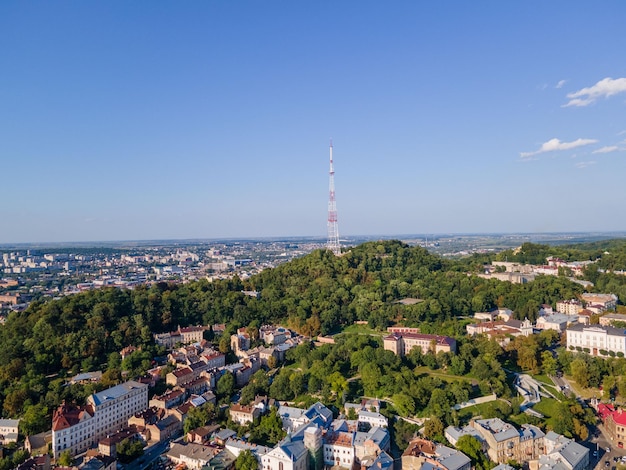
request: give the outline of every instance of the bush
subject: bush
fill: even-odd
[[[603,349],[600,349],[599,351],[600,355],[605,356],[609,355],[608,354],[608,351]]]

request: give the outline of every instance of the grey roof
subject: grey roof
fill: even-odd
[[[520,433],[521,440],[531,439],[535,439],[540,438],[545,436],[545,433],[539,428],[533,425],[526,424],[522,426],[522,430]]]
[[[511,466],[507,464],[500,464],[498,465],[491,470],[515,470],[514,467]]]
[[[305,414],[310,420],[319,424],[324,427],[328,428],[331,424],[333,419],[333,415],[332,411],[325,406],[321,402],[317,402],[312,405],[306,410]]]
[[[589,450],[585,447],[572,440],[567,438],[552,431],[551,431],[546,434],[545,439],[552,442],[554,450],[547,456],[553,460],[562,460],[568,464],[569,464],[569,468],[574,468],[583,460],[588,458]]]
[[[20,419],[0,419],[0,426],[5,427],[18,427]]]
[[[236,435],[237,433],[231,429],[225,428],[216,433],[215,436],[217,439],[224,440]]]
[[[581,332],[585,330],[589,331],[590,330],[605,331],[608,335],[613,336],[626,336],[626,331],[622,328],[617,328],[612,326],[592,325],[587,325],[581,323],[570,326],[566,331],[572,331]]]
[[[441,445],[437,445],[436,452],[437,460],[444,466],[449,470],[455,470],[463,467],[471,463],[471,460],[463,453],[454,449]]]
[[[498,418],[478,420],[474,422],[479,425],[484,429],[490,432],[496,441],[500,442],[517,437],[519,437],[519,433],[517,429],[510,424],[505,422]]]
[[[297,461],[301,457],[303,453],[308,452],[302,440],[293,441],[288,438],[279,443],[277,447],[281,450],[293,461]]]
[[[370,429],[368,433],[368,438],[377,445],[382,448],[386,447],[390,439],[389,432],[384,428],[375,426]]]
[[[297,419],[301,417],[305,414],[306,410],[299,408],[282,405],[278,409],[278,414],[283,418]]]
[[[465,435],[470,435],[482,442],[484,440],[482,436],[476,429],[468,425],[463,428],[453,427],[455,426],[449,426],[445,429],[444,433],[446,437],[450,441],[458,441],[459,438]]]
[[[95,405],[98,406],[104,403],[109,400],[113,400],[118,398],[128,393],[132,390],[142,388],[146,388],[149,386],[146,384],[142,384],[135,381],[128,381],[128,382],[121,384],[115,386],[103,391],[96,393],[91,396]]]

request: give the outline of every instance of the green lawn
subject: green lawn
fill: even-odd
[[[472,382],[473,380],[471,377],[454,375],[446,372],[442,370],[432,370],[425,366],[415,367],[414,371],[415,375],[422,376],[422,375],[436,377],[448,382],[463,381],[468,382]]]
[[[366,335],[370,335],[382,337],[388,334],[387,332],[382,332],[371,328],[365,324],[353,324],[341,330],[341,333],[354,333]]]
[[[548,426],[552,427],[552,420],[554,416],[559,412],[557,407],[559,402],[557,400],[549,398],[542,398],[542,400],[538,403],[533,406],[534,410],[542,414],[546,417],[545,421]]]

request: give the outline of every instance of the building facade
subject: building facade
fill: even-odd
[[[62,405],[56,410],[53,416],[52,431],[53,454],[56,459],[62,451],[68,450],[74,455],[84,452],[91,447],[95,447],[99,440],[127,426],[128,419],[138,412],[145,410],[148,406],[148,385],[130,381],[89,396],[85,407],[77,407]]]
[[[407,354],[414,348],[419,348],[423,353],[432,352],[432,353],[447,352],[456,353],[456,341],[452,338],[445,336],[425,334],[405,333],[393,333],[383,339],[384,343],[384,349],[391,351],[395,354],[403,357]]]
[[[617,328],[610,326],[576,324],[570,327],[566,331],[567,348],[570,350],[578,350],[579,347],[585,352],[595,356],[601,356],[612,355],[622,356],[626,354],[626,333],[624,329]]]

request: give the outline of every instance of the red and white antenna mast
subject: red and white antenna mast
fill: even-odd
[[[330,144],[330,160],[329,183],[328,221],[327,225],[328,231],[328,235],[327,248],[336,255],[341,254],[341,249],[339,241],[338,224],[337,212],[335,196],[334,174],[333,157],[333,151],[332,138]]]

